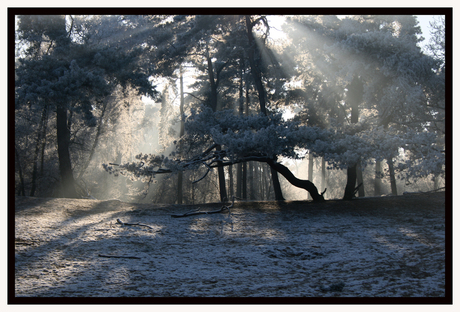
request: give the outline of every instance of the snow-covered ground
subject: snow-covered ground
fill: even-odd
[[[329,201],[319,204],[307,202],[236,202],[229,212],[173,218],[172,214],[184,213],[198,207],[143,205],[111,201],[16,197],[15,228],[15,297],[264,297],[445,297],[445,232],[444,193],[360,199],[349,201]],[[200,205],[200,210],[209,211],[221,208],[219,204]],[[117,223],[117,218],[126,223],[141,223],[151,226],[128,226]]]

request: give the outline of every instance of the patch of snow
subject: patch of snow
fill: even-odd
[[[445,265],[444,218],[442,206],[431,214],[412,208],[405,216],[395,208],[386,212],[374,209],[356,211],[352,209],[332,210],[326,206],[321,209],[280,206],[276,203],[235,205],[229,213],[190,216],[182,218],[171,218],[171,214],[190,212],[191,207],[140,205],[111,201],[55,199],[42,200],[25,199],[16,206],[15,225],[15,292],[18,297],[281,297],[445,297]],[[117,218],[126,223],[143,223],[153,228],[117,224]],[[106,258],[98,255],[141,258]]]

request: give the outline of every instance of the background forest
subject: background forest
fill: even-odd
[[[438,189],[445,186],[445,19],[443,15],[433,17],[430,43],[422,48],[421,30],[415,15],[309,15],[287,16],[253,15],[16,15],[15,71],[15,195],[109,199],[147,203],[193,204],[222,201],[235,196],[249,200],[306,199],[311,195],[284,178],[277,169],[286,167],[296,178],[313,182],[326,199],[355,196],[372,196]],[[213,147],[212,164],[200,158],[199,164],[182,171],[195,158]]]

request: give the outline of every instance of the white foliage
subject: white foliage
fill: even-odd
[[[410,157],[403,169],[414,167],[406,172],[412,175],[426,175],[438,168],[440,163],[444,163],[444,155],[436,147],[436,134],[425,132],[419,133],[412,131],[402,134],[393,128],[373,127],[365,123],[352,124],[333,129],[323,129],[316,127],[303,126],[296,122],[283,120],[281,113],[269,116],[257,115],[245,117],[234,115],[232,111],[222,111],[214,113],[209,109],[203,107],[200,114],[195,113],[187,119],[186,126],[188,138],[192,138],[198,135],[208,135],[211,141],[220,145],[232,161],[251,155],[259,155],[272,158],[281,157],[296,159],[305,157],[305,149],[317,156],[323,156],[333,167],[344,168],[359,163],[364,167],[376,160],[391,159],[399,156],[401,148],[410,152]]]

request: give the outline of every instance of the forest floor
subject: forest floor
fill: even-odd
[[[172,214],[182,214],[198,208],[202,211],[212,211],[220,208],[223,204],[209,204],[190,206],[137,204],[121,202],[117,200],[103,201],[95,200],[15,197],[15,298],[24,297],[242,297],[435,297],[446,297],[445,236],[445,192],[439,192],[317,203],[302,201],[280,202],[235,202],[229,212],[173,218]],[[130,226],[117,223],[117,218],[124,223],[141,223],[149,226]]]

